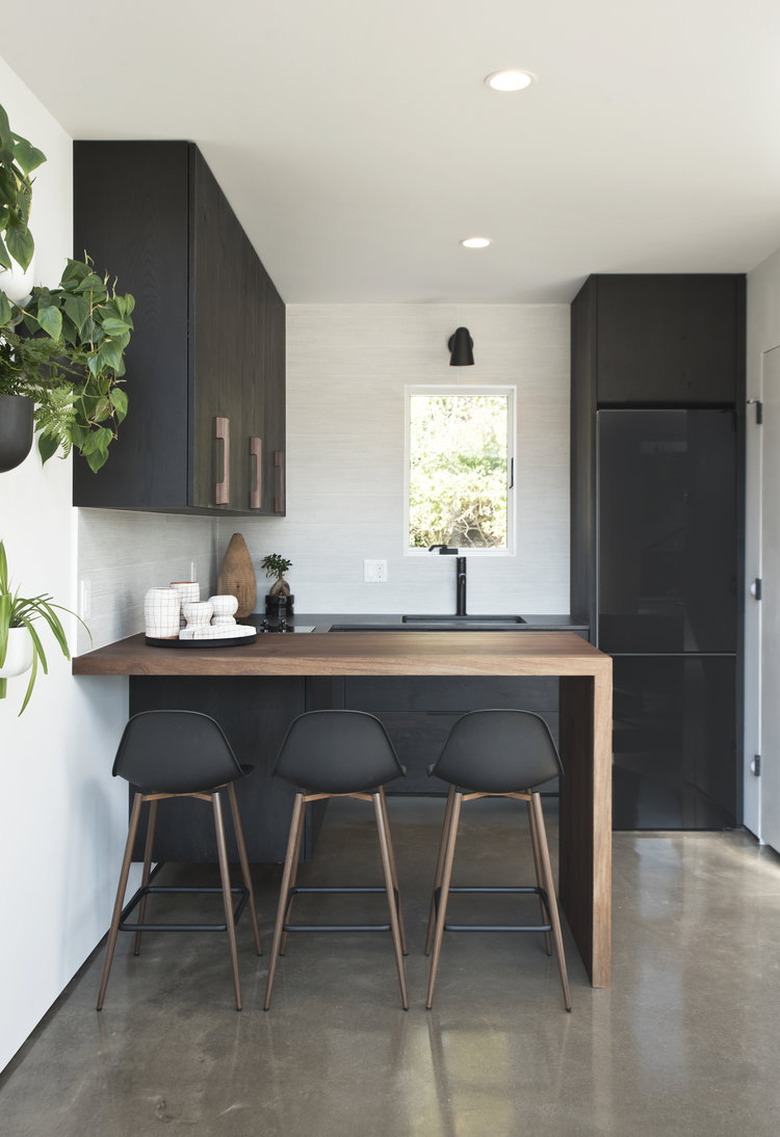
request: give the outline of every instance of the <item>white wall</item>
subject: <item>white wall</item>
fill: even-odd
[[[747,278],[747,398],[761,399],[762,391],[762,354],[780,345],[780,250],[750,272]],[[760,781],[749,770],[750,758],[761,751],[759,694],[760,666],[760,605],[748,594],[745,600],[745,734],[744,824],[761,839],[766,820],[761,818]],[[760,534],[760,465],[761,428],[754,427],[755,417],[748,407],[746,440],[747,450],[746,581],[777,571],[777,567],[761,563]]]
[[[109,775],[114,753],[127,713],[128,682],[124,679],[76,678],[48,632],[43,632],[51,674],[39,676],[30,705],[21,717],[17,715],[26,687],[26,677],[8,680],[8,697],[0,703],[0,766],[5,807],[0,832],[0,903],[4,915],[0,951],[0,1070],[7,1063],[104,934],[108,925],[127,827],[127,786]],[[35,448],[22,465],[0,476],[0,538],[4,540],[13,581],[30,594],[48,592],[69,609],[79,607],[79,578],[92,585],[90,625],[98,645],[142,629],[141,600],[148,585],[188,577],[193,559],[200,574],[214,578],[216,524],[208,520],[89,511],[72,508],[71,460],[53,459],[43,468]],[[56,284],[72,247],[72,140],[0,59],[0,98],[14,129],[45,151],[48,161],[36,174],[30,223],[37,245],[35,283]],[[72,648],[87,649],[72,617],[64,619]]]
[[[256,564],[270,551],[294,561],[289,576],[297,612],[453,612],[455,589],[453,559],[433,555],[425,558],[403,556],[404,389],[407,384],[515,384],[517,388],[517,536],[515,556],[469,559],[469,612],[564,613],[569,608],[569,309],[567,305],[452,306],[448,305],[290,305],[287,310],[287,518],[219,523],[222,549],[234,529],[243,532]],[[458,325],[468,326],[474,341],[475,366],[450,368],[447,340]],[[363,584],[363,558],[387,559],[388,583]],[[258,593],[261,598],[269,583],[258,569]]]
[[[104,933],[117,856],[117,836],[123,828],[126,796],[107,774],[125,710],[125,681],[77,682],[51,636],[44,632],[51,674],[39,677],[32,701],[22,717],[17,717],[27,678],[8,680],[8,697],[0,703],[0,751],[4,804],[0,838],[0,902],[4,915],[0,951],[0,1068],[7,1062]],[[5,543],[12,578],[30,594],[48,591],[62,604],[75,608],[76,529],[71,500],[71,462],[53,459],[43,469],[35,450],[20,467],[0,476],[0,535]],[[36,282],[56,284],[71,248],[71,139],[0,60],[0,90],[12,127],[45,151],[49,160],[36,176],[31,223],[37,249]],[[74,620],[65,621],[75,644]]]

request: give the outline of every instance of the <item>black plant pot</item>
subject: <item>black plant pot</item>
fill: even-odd
[[[294,593],[284,597],[277,595],[271,595],[270,593],[265,596],[266,617],[271,618],[276,618],[279,613],[279,604],[280,600],[286,600],[286,605],[285,618],[289,618],[293,615]]]
[[[32,399],[17,395],[0,395],[0,472],[7,472],[21,464],[30,452],[33,439],[33,419],[34,403]]]

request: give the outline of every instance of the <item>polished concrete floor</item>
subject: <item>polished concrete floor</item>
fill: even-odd
[[[593,991],[567,933],[573,1014],[565,1014],[555,964],[545,956],[540,936],[452,934],[445,938],[435,1009],[424,1010],[427,964],[422,948],[443,800],[414,798],[389,801],[409,938],[410,1010],[401,1011],[389,935],[294,935],[280,963],[272,1010],[261,1011],[267,959],[254,955],[248,922],[238,925],[245,1010],[236,1014],[223,935],[148,934],[140,958],[131,955],[132,937],[121,935],[104,1011],[94,1010],[103,950],[88,962],[0,1080],[0,1133],[5,1137],[139,1137],[163,1132],[244,1137],[485,1137],[682,1134],[686,1137],[775,1137],[780,1131],[780,859],[744,834],[614,834],[614,986]],[[512,882],[511,864],[529,857],[512,804],[492,801],[469,806],[459,847],[460,882]],[[338,801],[328,814],[315,863],[302,871],[302,880],[360,883],[379,872],[369,807]],[[269,947],[279,869],[257,865],[255,874],[265,945]],[[300,914],[322,915],[326,899],[300,899]],[[328,915],[345,900],[327,898]]]

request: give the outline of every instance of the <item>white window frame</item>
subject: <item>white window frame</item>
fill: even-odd
[[[471,557],[503,557],[515,555],[516,524],[516,493],[518,485],[516,451],[516,385],[450,384],[411,384],[405,386],[404,414],[405,432],[404,459],[403,548],[403,556],[431,556],[427,549],[408,547],[410,517],[411,404],[412,397],[421,395],[444,396],[504,396],[508,398],[507,465],[508,476],[507,511],[507,548],[475,548],[465,545],[460,552]]]

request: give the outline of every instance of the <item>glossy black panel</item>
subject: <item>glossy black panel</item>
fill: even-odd
[[[719,829],[736,824],[736,739],[735,698],[736,664],[732,657],[688,657],[614,658],[614,829]]]
[[[634,653],[736,651],[737,604],[735,448],[736,434],[733,412],[717,410],[603,410],[598,412],[598,646],[606,651]]]

